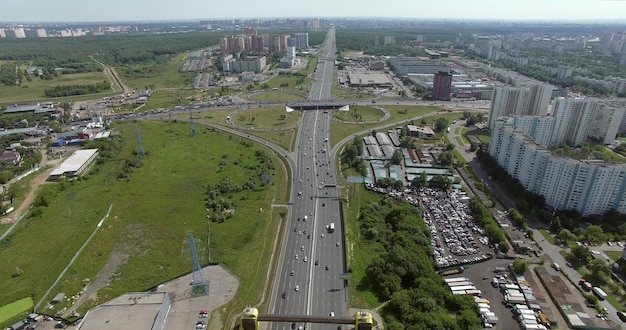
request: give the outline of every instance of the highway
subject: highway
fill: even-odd
[[[303,119],[298,132],[295,156],[295,168],[293,172],[292,206],[289,215],[289,219],[283,240],[283,248],[277,269],[275,288],[271,303],[270,312],[276,314],[302,314],[326,317],[335,316],[346,316],[346,294],[340,274],[345,273],[345,259],[343,233],[341,222],[339,192],[337,187],[335,163],[330,154],[329,135],[330,115],[327,111],[303,111]],[[330,30],[320,56],[309,96],[309,101],[324,101],[330,99],[334,73],[334,30]],[[337,329],[337,325],[326,325],[308,324],[305,329]],[[291,323],[273,323],[270,329],[291,329]],[[332,222],[335,227],[334,233],[329,232],[328,228]]]

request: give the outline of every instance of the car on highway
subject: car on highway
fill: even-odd
[[[304,262],[307,262],[308,260],[309,259],[305,256],[303,259]]]
[[[300,249],[300,251],[304,251],[304,245],[302,245]]]
[[[299,259],[299,255],[297,253],[295,256],[296,261],[297,260]],[[305,258],[306,258],[306,257],[305,256]]]
[[[294,276],[295,275],[295,271],[293,269],[290,273],[290,276]]]
[[[335,315],[334,311],[331,311],[330,313],[330,317],[334,317]]]
[[[282,298],[285,299],[287,296],[286,292],[283,292],[282,294]]]
[[[295,287],[295,291],[299,291],[300,288],[299,285],[296,285]]]

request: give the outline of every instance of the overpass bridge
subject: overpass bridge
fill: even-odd
[[[345,110],[349,104],[347,101],[340,102],[326,101],[302,101],[298,102],[287,102],[286,106],[295,110],[331,110],[340,109],[346,107]]]
[[[259,330],[259,321],[280,322],[318,323],[319,324],[334,324],[343,325],[341,324],[354,325],[354,330],[371,330],[373,326],[373,319],[370,313],[361,311],[355,314],[354,318],[331,317],[327,317],[303,315],[287,315],[265,314],[259,314],[258,309],[251,307],[247,307],[244,311],[241,321],[242,330]]]

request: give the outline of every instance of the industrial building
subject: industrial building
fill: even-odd
[[[349,73],[348,76],[349,85],[352,87],[364,87],[385,88],[389,88],[393,86],[391,82],[386,75],[382,74],[374,73]]]
[[[86,149],[84,150],[77,150],[67,159],[51,172],[48,180],[55,181],[65,177],[71,179],[79,176],[85,172],[94,162],[98,155],[98,149]]]
[[[432,60],[424,58],[412,57],[393,57],[389,59],[389,64],[397,75],[402,76],[413,74],[434,74],[441,71],[446,72],[450,72],[450,68],[446,65],[442,64],[440,60]]]

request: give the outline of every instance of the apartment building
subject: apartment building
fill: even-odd
[[[494,125],[489,146],[489,154],[512,176],[521,182],[525,189],[534,193],[544,196],[547,205],[560,209],[575,209],[585,216],[604,213],[610,209],[614,209],[622,213],[626,213],[626,165],[594,161],[580,161],[554,155],[545,147],[535,143],[533,139],[516,130],[511,121],[498,121]]]

